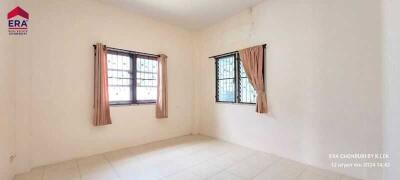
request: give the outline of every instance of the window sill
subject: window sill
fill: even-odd
[[[152,103],[144,103],[130,104],[111,104],[108,106],[113,107],[117,107],[132,106],[136,106],[149,105],[153,105],[157,104],[154,102],[150,102]]]
[[[216,101],[217,104],[237,104],[237,102],[228,102],[220,101]]]
[[[247,105],[254,106],[257,104],[255,103],[244,103],[230,102],[214,102],[217,104],[224,104],[239,105]]]

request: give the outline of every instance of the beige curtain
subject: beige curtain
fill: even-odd
[[[168,100],[167,95],[168,97],[167,84],[167,56],[165,55],[161,55],[158,59],[158,83],[157,92],[156,111],[156,118],[167,118],[168,116]]]
[[[96,44],[96,49],[94,67],[94,118],[93,122],[94,126],[101,126],[105,125],[112,124],[110,114],[108,94],[108,87],[107,64],[107,53],[106,46],[99,43]]]
[[[256,104],[256,112],[261,113],[268,113],[267,99],[265,91],[263,72],[264,63],[263,58],[264,54],[262,45],[258,46],[257,46],[245,49],[239,51],[240,58],[243,64],[244,69],[249,80],[249,81],[252,85],[256,91],[257,95]]]

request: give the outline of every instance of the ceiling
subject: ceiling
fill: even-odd
[[[165,22],[183,27],[192,30],[196,30],[204,28],[231,16],[255,5],[264,0],[99,0],[107,3],[126,8],[139,13]]]

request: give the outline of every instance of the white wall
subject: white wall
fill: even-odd
[[[18,50],[17,62],[19,68],[17,72],[18,93],[17,106],[20,115],[17,117],[18,125],[17,146],[19,150],[18,169],[19,173],[30,169],[29,168],[79,157],[85,156],[172,137],[190,134],[192,126],[192,101],[193,97],[192,70],[192,34],[185,30],[149,19],[109,5],[94,1],[67,0],[63,1],[43,0],[37,1],[21,0],[17,3],[31,14],[29,35],[18,43]],[[93,127],[92,122],[93,64],[93,50],[92,43],[101,42],[111,47],[154,53],[163,53],[168,56],[169,96],[169,119],[155,119],[155,105],[147,105],[112,107],[111,111],[113,124],[105,127]]]
[[[395,0],[383,0],[384,4],[383,8],[384,12],[384,28],[385,32],[384,45],[385,54],[384,61],[384,109],[384,127],[385,151],[390,154],[391,158],[390,160],[391,166],[385,173],[385,180],[396,180],[400,179],[400,143],[399,139],[400,135],[400,123],[399,119],[400,115],[400,83],[399,79],[400,75],[400,34],[400,23],[399,19],[400,15],[399,6],[400,8],[400,2]]]
[[[13,43],[13,39],[8,34],[8,28],[5,17],[7,17],[7,13],[12,9],[14,5],[11,0],[5,0],[0,3],[0,15],[1,19],[0,28],[0,96],[0,163],[0,180],[11,180],[14,175],[15,169],[14,163],[10,162],[9,157],[15,153],[15,67]]]
[[[199,69],[196,78],[196,99],[198,115],[195,120],[200,124],[200,133],[220,138],[229,141],[327,169],[331,168],[331,162],[328,158],[328,153],[353,153],[358,152],[373,153],[382,151],[382,117],[381,80],[382,76],[381,27],[381,3],[376,0],[354,0],[350,1],[340,0],[267,0],[250,11],[244,12],[199,33],[197,63]],[[268,101],[271,112],[267,115],[259,115],[255,113],[255,106],[246,105],[218,104],[214,102],[215,90],[215,72],[214,61],[207,57],[267,42],[266,72]],[[381,179],[381,170],[360,168],[336,169],[331,170],[362,178],[376,180]]]

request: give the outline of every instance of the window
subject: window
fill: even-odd
[[[133,101],[132,91],[133,87],[132,86],[132,82],[133,78],[132,73],[133,72],[131,63],[132,61],[129,54],[124,53],[112,52],[108,51],[107,58],[108,71],[109,95],[109,100],[111,104],[116,103],[123,103],[128,104]]]
[[[158,64],[155,57],[151,56],[139,55],[128,52],[110,49],[108,49],[107,60],[108,69],[109,99],[111,105],[127,105],[132,104],[155,103],[157,95],[157,78]]]
[[[140,56],[136,58],[136,75],[137,87],[136,96],[138,101],[155,101],[157,97],[157,75],[158,65],[156,60],[154,59],[149,58],[149,57]]]
[[[234,52],[227,55],[220,56],[215,58],[216,60],[216,102],[235,103],[252,104],[256,104],[256,92],[253,87],[249,81],[245,72],[241,61],[240,60],[238,52]]]
[[[232,102],[232,103],[236,102],[236,70],[235,72],[236,66],[236,56],[234,53],[233,55],[229,55],[224,57],[219,58],[216,60],[217,84],[217,94],[216,98],[217,102]]]
[[[242,62],[240,60],[239,67],[240,71],[239,72],[239,102],[242,103],[248,103],[252,104],[256,103],[256,92],[253,87],[249,81],[245,72],[243,66]]]

